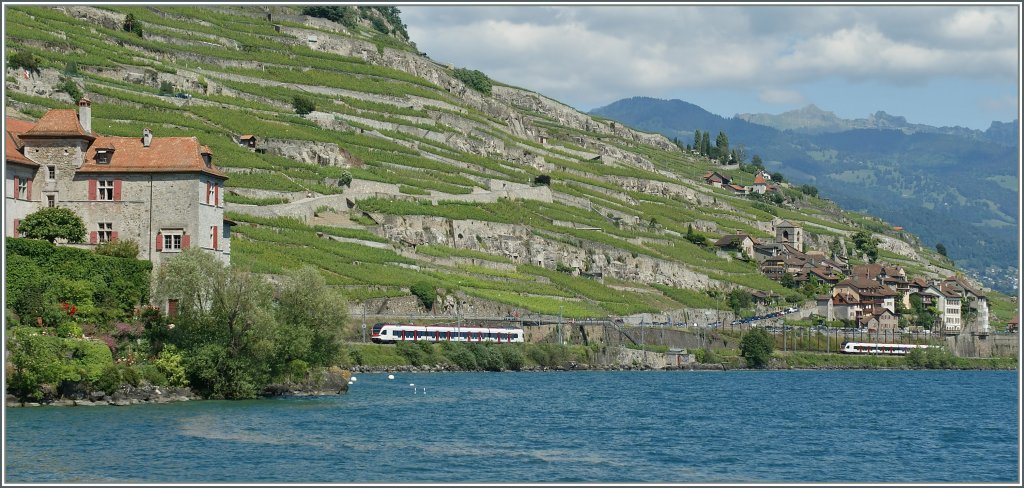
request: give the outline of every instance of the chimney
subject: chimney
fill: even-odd
[[[152,133],[150,129],[149,128],[145,128],[143,132],[143,137],[142,139],[144,148],[145,147],[150,147],[152,140]]]
[[[81,100],[78,102],[79,108],[79,121],[84,133],[91,134],[91,102],[88,98],[83,96]]]

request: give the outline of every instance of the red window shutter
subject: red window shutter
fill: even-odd
[[[120,201],[121,199],[122,180],[116,179],[115,181],[114,179],[113,198],[114,201]]]
[[[209,205],[210,204],[209,193],[210,187],[210,183],[206,182],[205,202]]]
[[[118,232],[116,231],[112,231],[111,234],[111,240],[117,240],[118,236]]]
[[[34,180],[30,179],[27,182],[27,190],[26,199],[31,201],[32,197],[32,185],[33,181]]]
[[[13,224],[13,233],[14,237],[18,237],[18,230],[20,223],[20,219],[14,219]]]
[[[159,231],[156,235],[155,249],[158,251],[162,251],[163,247],[163,237],[162,235]]]
[[[88,200],[93,201],[97,199],[97,181],[94,179],[90,179],[88,182]]]
[[[97,231],[91,231],[90,234],[90,244],[97,244],[98,242],[98,236]]]
[[[20,180],[18,176],[14,176],[14,181],[13,179],[14,184],[13,191],[14,199],[16,200],[20,197],[19,192],[19,186]]]
[[[182,237],[181,248],[184,249],[188,249],[190,246],[190,235],[186,234],[185,233]]]
[[[212,227],[213,231],[213,246],[214,250],[218,250],[218,229],[217,225]]]
[[[214,189],[215,191],[215,200],[214,205],[216,206],[220,206],[219,191],[220,184],[216,185]]]

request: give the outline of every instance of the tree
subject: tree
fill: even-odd
[[[293,98],[293,107],[296,113],[300,115],[306,115],[316,110],[316,106],[315,101],[307,97],[298,95]]]
[[[936,244],[936,251],[941,255],[945,257],[947,257],[947,251],[945,245],[940,242]]]
[[[687,234],[686,232],[685,238],[692,243],[702,247],[706,245],[707,238],[701,234],[694,231],[692,224],[688,224]]]
[[[125,32],[130,32],[135,34],[140,37],[144,36],[143,35],[141,23],[135,18],[133,14],[129,13],[126,17],[123,22],[122,27]]]
[[[174,87],[170,82],[165,80],[160,83],[159,90],[159,95],[172,95],[174,91]]]
[[[26,238],[46,240],[53,243],[58,239],[63,239],[71,243],[78,243],[84,241],[86,230],[81,218],[70,209],[59,207],[46,207],[26,216],[19,225],[19,230]]]
[[[464,68],[456,68],[453,73],[454,77],[464,83],[469,87],[477,91],[486,95],[490,95],[492,88],[492,83],[488,76],[478,70],[471,70]]]
[[[711,156],[711,150],[709,132],[703,132],[701,142],[701,154],[705,156]]]
[[[723,157],[727,156],[729,153],[729,141],[727,135],[721,130],[716,138],[716,153]]]
[[[410,291],[413,295],[417,296],[424,307],[428,311],[432,310],[437,295],[436,290],[433,284],[427,281],[419,281],[410,286]]]
[[[702,133],[699,129],[694,131],[694,137],[693,148],[699,151],[702,146]]]
[[[41,72],[38,59],[30,52],[20,51],[13,54],[8,58],[8,62],[11,67],[18,68],[22,68],[31,73],[39,74]]]
[[[794,277],[791,273],[787,272],[781,277],[780,284],[785,287],[791,289],[796,288],[796,282]]]
[[[764,169],[763,161],[759,155],[755,154],[752,158],[751,163],[755,168],[760,169]]]
[[[289,274],[277,290],[277,324],[289,330],[280,332],[280,337],[278,365],[285,365],[299,359],[309,366],[321,367],[334,365],[340,358],[342,344],[341,333],[348,319],[347,302],[343,296],[328,286],[322,274],[314,267],[308,265]]]
[[[82,98],[82,93],[75,82],[70,78],[62,78],[62,81],[55,88],[57,91],[61,91],[67,94],[76,102]]]
[[[767,365],[774,348],[774,339],[763,328],[753,328],[742,337],[740,348],[741,356],[745,358],[749,366],[756,368],[762,368]]]
[[[549,175],[542,174],[535,177],[533,181],[535,185],[541,185],[550,186],[551,179]]]
[[[783,174],[780,172],[774,172],[770,174],[771,179],[776,182],[780,183],[785,181]]]
[[[752,304],[752,296],[750,292],[738,288],[729,292],[728,297],[728,303],[733,312],[739,315],[742,310],[749,308]]]
[[[346,170],[344,171],[339,179],[338,184],[339,188],[341,186],[351,187],[351,183],[353,178],[350,172]]]

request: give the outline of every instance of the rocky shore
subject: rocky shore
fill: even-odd
[[[123,385],[116,391],[109,394],[102,391],[90,392],[71,386],[65,388],[61,395],[48,394],[38,402],[22,402],[13,395],[7,394],[5,400],[5,405],[9,407],[30,406],[98,406],[105,405],[122,406],[142,404],[157,404],[200,399],[201,398],[188,388],[166,387],[147,385],[135,387],[128,385]]]

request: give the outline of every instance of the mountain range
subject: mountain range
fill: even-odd
[[[685,101],[633,97],[592,110],[592,114],[607,117],[644,130],[655,131],[685,143],[691,141],[695,130],[727,133],[732,147],[742,147],[748,160],[757,153],[771,170],[781,172],[792,182],[815,185],[823,195],[850,209],[871,213],[918,234],[926,245],[944,244],[950,257],[988,285],[1009,292],[1017,288],[1019,164],[1018,157],[1019,121],[993,123],[986,132],[959,127],[938,127],[909,123],[905,118],[880,111],[862,119],[844,119],[813,105],[781,114],[739,114],[727,119]]]
[[[759,198],[708,185],[702,177],[717,165],[680,147],[669,138],[584,113],[532,91],[503,84],[472,68],[436,63],[409,42],[394,7],[326,7],[315,12],[291,5],[16,6],[6,9],[5,50],[22,65],[6,71],[6,117],[36,121],[50,109],[75,109],[82,94],[91,100],[92,129],[99,135],[138,137],[148,129],[155,137],[193,137],[211,150],[214,164],[225,173],[225,217],[231,220],[230,263],[237,269],[275,276],[311,265],[346,296],[351,314],[511,317],[515,315],[585,318],[661,313],[707,315],[710,310],[731,311],[728,294],[738,290],[770,292],[793,304],[807,301],[817,290],[788,288],[762,274],[755,261],[710,245],[722,237],[740,232],[758,240],[775,240],[774,226],[783,220],[802,227],[808,250],[839,251],[854,264],[865,263],[867,254],[854,249],[854,235],[866,231],[878,239],[879,257],[916,277],[947,278],[959,268],[909,233],[892,230],[874,217],[844,210],[837,204],[782,185],[779,199]],[[781,156],[804,153],[778,130],[737,119],[723,119],[693,107],[703,130],[726,130],[735,141],[771,141]],[[993,294],[994,311],[1004,322],[1012,317],[1007,296]],[[754,185],[754,172],[730,171],[736,185]],[[841,138],[850,131],[817,135]]]

